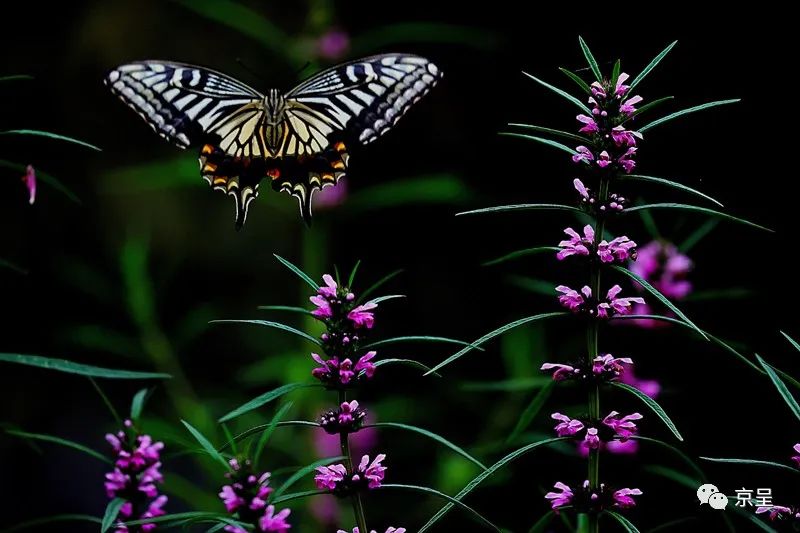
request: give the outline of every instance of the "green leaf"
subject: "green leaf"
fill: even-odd
[[[383,359],[375,362],[375,366],[378,367],[390,364],[397,364],[415,367],[424,371],[426,377],[428,374],[432,374],[438,377],[442,376],[426,365],[418,361],[404,358],[389,358],[387,359]]]
[[[688,236],[678,247],[681,252],[686,253],[689,251],[712,231],[719,223],[718,219],[713,218],[706,221]]]
[[[224,319],[220,320],[213,320],[209,323],[215,324],[220,323],[234,323],[259,325],[279,329],[294,334],[318,346],[322,345],[320,340],[290,326],[278,322],[261,320],[229,319]]]
[[[288,393],[301,388],[319,387],[321,385],[317,383],[289,383],[265,393],[244,404],[223,416],[218,421],[221,423],[226,422],[258,408]]]
[[[262,453],[269,439],[280,421],[294,404],[290,401],[279,408],[266,428],[261,435],[256,446],[253,456],[253,463],[257,468]]]
[[[523,71],[523,74],[528,77],[566,99],[582,110],[585,114],[591,115],[591,111],[588,106],[587,106],[577,98],[566,92],[528,73]]]
[[[718,106],[730,104],[739,102],[741,100],[737,98],[738,99],[732,99],[716,101],[703,104],[675,112],[652,122],[639,128],[639,132],[644,132],[652,128],[684,115],[695,112]]]
[[[568,315],[570,313],[564,312],[552,312],[550,313],[544,313],[531,316],[520,319],[502,326],[490,332],[473,342],[470,346],[466,347],[452,355],[437,365],[431,370],[426,373],[426,375],[436,371],[458,359],[473,349],[474,346],[478,346],[512,329],[525,324],[546,319]]]
[[[674,470],[660,465],[650,465],[642,467],[647,471],[671,480],[680,485],[695,490],[701,482],[701,479],[696,479]]]
[[[181,523],[191,523],[206,520],[225,520],[230,518],[229,516],[219,513],[199,511],[186,512],[170,514],[149,518],[136,520],[126,521],[125,525],[129,526],[149,524],[151,523],[158,524],[163,524],[168,528],[167,524],[174,525]]]
[[[640,285],[674,313],[702,336],[707,339],[705,332],[697,326],[681,311],[667,298],[658,290],[640,276],[624,267],[619,265],[611,265],[612,269],[623,274],[633,280]]]
[[[429,342],[455,344],[463,346],[473,346],[468,342],[445,337],[433,336],[403,336],[379,340],[363,346],[364,349],[369,349],[389,344],[405,342],[415,342],[419,341],[424,342]],[[475,347],[481,350],[483,348]]]
[[[655,222],[654,218],[650,212],[646,210],[642,210],[644,211],[639,211],[640,217],[644,226],[646,230],[653,240],[661,240],[661,234]]]
[[[619,77],[621,70],[621,60],[617,59],[613,66],[611,79],[610,79],[612,87],[616,87]]]
[[[404,271],[403,269],[399,269],[390,273],[385,276],[363,291],[359,297],[357,301],[359,302],[364,300],[368,296]]]
[[[567,139],[580,144],[588,143],[588,139],[576,134],[550,128],[527,124],[517,123],[508,123],[508,126],[513,127],[518,127],[523,129],[527,129],[544,133],[546,133]]]
[[[294,312],[302,314],[311,315],[311,311],[306,308],[302,307],[291,306],[271,305],[273,306],[258,306],[258,310],[268,310],[283,311]]]
[[[92,377],[88,377],[89,380],[93,387],[99,395],[117,424],[117,427],[122,427],[123,422],[117,411],[110,400],[107,396],[102,389]]]
[[[557,148],[571,155],[577,153],[575,150],[559,142],[544,138],[541,137],[511,132],[500,132],[498,135],[518,138],[530,140],[553,147]]]
[[[279,497],[288,489],[298,481],[316,470],[315,469],[321,466],[326,466],[346,459],[344,456],[337,456],[322,459],[314,462],[299,469],[291,476],[279,487],[275,491],[272,497],[272,502],[276,504],[276,499]]]
[[[629,121],[635,117],[652,109],[670,100],[674,99],[674,96],[665,96],[652,101],[638,108],[632,113],[625,118],[622,122],[624,124]]]
[[[401,298],[405,298],[407,296],[403,295],[395,294],[397,295],[388,295],[375,298],[369,301],[368,303],[373,303],[377,304],[384,301]]]
[[[567,69],[559,67],[559,70],[566,75],[572,80],[587,94],[591,94],[591,90],[590,86],[575,73]]]
[[[609,382],[610,385],[624,390],[632,394],[638,398],[644,403],[656,414],[679,441],[683,441],[684,440],[677,428],[661,406],[654,400],[638,389],[627,384],[618,382]]]
[[[519,417],[514,428],[506,439],[506,443],[513,442],[526,430],[532,421],[538,414],[549,398],[556,382],[551,379],[549,383],[540,389],[533,397],[531,401]]]
[[[36,173],[37,180],[52,187],[66,196],[75,203],[81,204],[80,200],[74,193],[61,183],[58,179],[51,175],[42,171],[37,168]],[[19,172],[22,176],[26,171],[28,165],[25,165],[4,160],[0,160],[0,168],[5,168]]]
[[[800,351],[800,344],[799,344],[791,337],[786,333],[782,331],[779,332],[791,343],[791,344],[799,353]]]
[[[432,439],[447,447],[484,470],[488,469],[485,465],[464,450],[443,437],[431,431],[415,426],[401,423],[387,422],[381,422],[370,424],[363,427],[384,427],[401,429],[417,433]]]
[[[752,459],[730,458],[718,458],[699,456],[700,459],[712,462],[730,464],[740,464],[758,466],[766,466],[792,472],[795,474],[800,474],[800,470],[796,468],[779,463],[769,461]]]
[[[607,510],[604,514],[610,516],[616,520],[628,533],[639,533],[639,531],[634,524],[630,522],[627,518],[620,514],[614,511]]]
[[[582,51],[586,59],[589,66],[598,82],[602,82],[603,78],[597,62],[591,52],[588,46],[584,40],[580,35],[579,38],[579,43]]]
[[[22,74],[24,75],[8,75],[0,77],[0,82],[13,81],[32,80],[35,78],[32,76]]]
[[[329,494],[329,491],[323,490],[310,490],[301,492],[289,494],[271,498],[270,503],[276,505],[289,501],[304,498],[310,496],[320,495],[325,494]]]
[[[533,450],[541,446],[562,441],[570,440],[570,437],[555,437],[532,443],[522,447],[508,454],[474,478],[453,498],[460,501],[475,489],[482,482],[508,463]],[[429,529],[452,509],[455,503],[448,503],[433,516],[418,532],[421,533]]]
[[[348,279],[347,286],[350,288],[352,288],[355,278],[357,272],[361,264],[361,259],[357,260],[350,274]]]
[[[630,91],[640,83],[661,61],[671,50],[678,42],[677,40],[671,43],[654,58],[633,80],[630,84]]]
[[[559,247],[549,246],[539,246],[541,247],[536,247],[519,250],[510,253],[483,263],[482,266],[491,266],[522,257],[530,255],[535,255],[545,253],[556,253],[561,250]]]
[[[98,524],[102,523],[101,519],[91,515],[73,514],[62,514],[52,516],[39,518],[14,525],[7,529],[3,529],[4,533],[10,533],[32,528],[41,525],[60,522],[70,522],[74,521],[89,522]]]
[[[205,436],[187,422],[184,420],[180,420],[183,424],[195,438],[210,457],[221,463],[226,470],[229,470],[229,464]]]
[[[109,502],[106,508],[101,524],[101,533],[105,533],[114,523],[122,506],[126,503],[126,500],[122,498],[115,498]]]
[[[13,436],[29,439],[55,443],[67,447],[80,451],[101,461],[111,464],[112,462],[108,457],[88,447],[73,441],[54,436],[43,434],[25,432],[20,430],[8,429],[6,433]]]
[[[766,363],[767,362],[756,353],[755,357],[777,389],[781,396],[795,416],[800,420],[800,406],[798,403],[788,390],[785,384],[775,372],[772,366]]]
[[[623,175],[619,175],[619,179],[626,180],[632,180],[656,183],[687,192],[705,199],[721,207],[724,207],[722,203],[707,195],[697,190],[680,183],[657,177],[634,174]]]
[[[449,505],[455,505],[468,512],[471,517],[488,528],[498,532],[502,532],[499,528],[479,513],[459,500],[432,488],[412,485],[400,484],[382,484],[379,489],[395,489],[415,491],[434,495],[449,502]]]
[[[637,435],[630,438],[637,441],[653,443],[668,449],[683,460],[695,473],[698,477],[698,479],[706,479],[706,475],[700,468],[688,455],[678,448],[662,440],[649,437],[645,437],[640,435]]]
[[[457,213],[456,216],[502,212],[518,211],[525,210],[558,210],[569,211],[583,214],[582,210],[572,206],[557,204],[538,203],[536,204],[523,204],[507,205],[484,208],[463,212]]]
[[[149,393],[149,389],[145,388],[146,389],[142,389],[136,393],[132,400],[130,416],[134,422],[138,421],[141,415],[144,405]]]
[[[508,283],[512,285],[535,294],[542,295],[552,299],[554,292],[554,288],[557,284],[553,282],[541,279],[517,275],[507,276]]]
[[[309,275],[304,272],[298,267],[289,261],[285,259],[277,254],[272,254],[275,258],[304,281],[312,288],[316,291],[319,290],[319,286]]]
[[[749,226],[769,232],[775,232],[773,230],[746,220],[725,213],[702,207],[692,205],[673,203],[657,203],[655,204],[647,204],[625,208],[622,212],[622,214],[635,212],[646,209],[663,209],[686,210],[705,214],[710,216],[735,222]]]
[[[45,131],[26,129],[20,129],[18,130],[9,130],[0,132],[0,135],[26,135],[44,137],[64,141],[86,147],[98,151],[102,151],[102,149],[94,145],[71,137]]]
[[[0,353],[0,361],[20,364],[68,373],[94,377],[114,379],[168,379],[173,376],[163,373],[143,372],[111,369],[76,363],[67,360],[30,355],[4,353]]]

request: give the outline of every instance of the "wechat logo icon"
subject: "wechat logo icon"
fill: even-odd
[[[725,509],[728,503],[728,498],[718,490],[716,486],[712,484],[703,484],[697,490],[697,496],[701,504],[708,504],[712,509],[721,510]]]

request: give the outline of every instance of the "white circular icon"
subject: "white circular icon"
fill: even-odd
[[[697,491],[697,496],[701,504],[705,504],[709,502],[710,497],[714,494],[719,493],[718,489],[715,485],[711,484],[704,484],[699,487]]]
[[[714,509],[719,510],[723,510],[727,505],[729,500],[728,500],[727,496],[717,491],[708,498],[708,504]]]

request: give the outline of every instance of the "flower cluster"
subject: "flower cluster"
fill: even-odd
[[[631,314],[633,303],[645,304],[644,298],[639,297],[617,297],[623,289],[618,285],[614,285],[607,291],[606,298],[601,301],[596,301],[593,297],[592,290],[588,285],[583,287],[578,291],[563,285],[558,285],[555,290],[560,293],[559,302],[565,307],[574,312],[584,313],[592,317],[603,318],[609,318],[615,315],[622,315]]]
[[[376,351],[361,352],[359,347],[365,331],[374,328],[374,310],[378,305],[374,302],[368,302],[357,306],[355,294],[345,287],[340,287],[330,274],[325,274],[323,278],[324,284],[310,300],[316,307],[311,314],[325,324],[327,331],[321,335],[322,347],[328,358],[312,352],[312,358],[320,365],[312,371],[312,375],[329,387],[341,389],[351,385],[361,377],[371,378],[376,368],[371,361],[376,355]]]
[[[572,506],[578,513],[586,513],[590,512],[597,513],[603,510],[617,508],[623,509],[634,507],[636,503],[633,497],[643,495],[642,491],[636,488],[625,488],[613,490],[601,484],[595,489],[591,489],[587,479],[580,488],[574,490],[563,482],[556,482],[554,486],[556,490],[546,493],[545,498],[550,501],[551,508],[557,512],[561,507]]]
[[[561,241],[558,246],[562,249],[557,252],[557,259],[562,260],[571,256],[597,256],[602,263],[624,262],[630,258],[636,258],[636,243],[625,236],[615,238],[610,241],[602,240],[595,246],[595,232],[590,224],[583,227],[583,236],[569,226],[564,231],[571,239]]]
[[[586,429],[581,445],[583,449],[599,449],[602,442],[609,442],[613,438],[621,442],[626,442],[639,431],[635,421],[644,417],[639,413],[633,413],[622,417],[617,411],[612,411],[599,424],[595,421],[583,421],[579,419],[573,419],[561,413],[552,413],[551,418],[559,422],[554,429],[559,437],[574,436]],[[605,430],[606,435],[601,436],[598,427]]]
[[[591,214],[596,215],[600,215],[619,212],[623,210],[628,202],[626,198],[615,193],[610,193],[607,199],[601,200],[588,188],[583,183],[579,178],[573,179],[573,184],[580,197],[580,204],[582,208]]]
[[[374,489],[380,487],[387,468],[381,462],[386,458],[385,454],[379,454],[370,462],[369,455],[364,455],[354,472],[350,473],[344,464],[337,464],[317,467],[317,474],[314,479],[318,489],[328,490],[338,495],[348,495],[354,492],[366,489]]]
[[[388,528],[387,528],[385,533],[405,533],[407,529],[403,528],[400,528],[390,527]],[[352,533],[359,533],[359,529],[360,528],[357,527],[353,528]],[[337,533],[348,533],[347,531],[343,530],[338,530]],[[369,533],[377,533],[374,529]]]
[[[119,510],[119,517],[126,520],[145,520],[166,514],[163,508],[167,501],[167,496],[159,494],[157,485],[163,482],[161,471],[160,454],[164,447],[163,443],[154,441],[149,435],[136,433],[130,420],[124,420],[125,429],[113,434],[107,434],[106,439],[111,446],[116,457],[113,471],[106,474],[105,489],[109,498],[121,498],[126,501]],[[127,526],[121,521],[114,525],[114,533],[150,532],[156,528],[156,524],[144,524],[137,526]]]
[[[800,525],[800,507],[788,507],[776,505],[771,506],[763,506],[757,507],[755,513],[757,514],[768,513],[770,521],[787,520],[791,520],[797,524],[795,525]]]
[[[616,358],[610,354],[604,354],[593,359],[591,368],[586,369],[579,363],[572,365],[556,363],[544,363],[539,369],[543,371],[553,371],[552,376],[555,381],[561,381],[569,379],[574,379],[591,380],[601,382],[610,381],[619,378],[627,372],[623,364],[630,365],[634,363],[631,358]]]
[[[222,487],[219,496],[228,512],[236,515],[237,519],[244,523],[253,525],[256,531],[280,533],[286,533],[291,526],[285,520],[291,512],[288,508],[276,513],[274,505],[268,505],[267,500],[273,490],[269,485],[270,472],[266,472],[259,475],[254,474],[252,463],[248,460],[241,462],[234,457],[228,462],[232,470],[224,475],[231,482]],[[246,529],[230,524],[225,526],[224,530],[230,533],[248,533]]]
[[[338,409],[331,409],[325,412],[320,416],[319,423],[322,428],[329,434],[353,433],[361,429],[367,414],[366,410],[360,407],[358,401],[354,400],[353,401],[341,403]]]

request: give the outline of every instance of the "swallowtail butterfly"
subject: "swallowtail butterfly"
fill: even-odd
[[[237,230],[244,224],[250,202],[257,196],[260,180],[268,177],[275,190],[297,197],[302,217],[310,224],[312,196],[316,190],[335,184],[347,172],[350,146],[370,143],[391,128],[408,109],[431,89],[442,76],[435,64],[422,57],[404,54],[386,54],[373,56],[336,66],[316,74],[287,93],[272,88],[264,94],[221,73],[190,65],[157,61],[142,61],[119,66],[107,75],[105,82],[112,92],[136,112],[163,138],[181,148],[198,147],[201,176],[213,187],[235,197]]]

